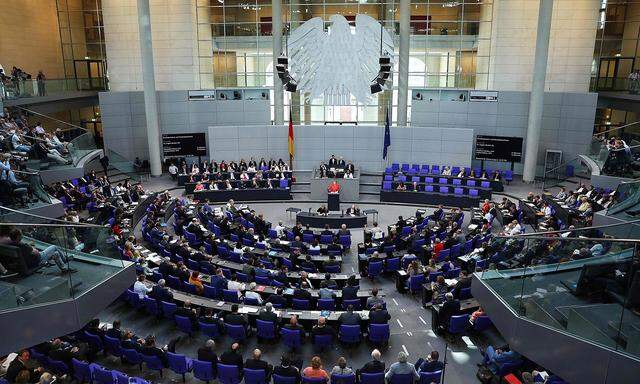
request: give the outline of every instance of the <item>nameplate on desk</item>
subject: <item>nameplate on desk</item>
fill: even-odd
[[[253,313],[257,313],[259,309],[254,307],[242,307],[238,309],[239,314],[240,313],[248,314]]]
[[[220,307],[224,305],[226,303],[223,301],[219,301],[216,305]]]

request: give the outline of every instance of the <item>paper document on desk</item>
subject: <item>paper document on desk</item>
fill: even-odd
[[[254,307],[242,307],[238,309],[239,314],[240,313],[248,314],[253,313],[257,313],[259,309]]]

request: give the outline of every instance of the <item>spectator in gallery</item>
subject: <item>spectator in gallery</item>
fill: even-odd
[[[46,77],[41,69],[39,71],[36,77],[38,90],[38,96],[45,96],[46,94],[45,82],[46,78]]]

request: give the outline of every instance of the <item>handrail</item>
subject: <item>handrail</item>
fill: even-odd
[[[577,156],[569,160],[565,161],[559,165],[555,167],[545,171],[544,175],[560,168],[571,162],[580,158],[581,157]]]
[[[35,171],[32,172],[20,170],[13,170],[13,169],[11,170],[15,173],[24,174],[35,176],[35,175],[39,175],[39,173]]]
[[[90,227],[104,229],[108,227],[93,224],[81,223],[76,223],[66,222],[58,224],[46,223],[25,223],[3,222],[0,221],[0,226],[27,226],[32,227],[36,226],[41,227],[69,227],[86,228]],[[49,219],[52,220],[57,220],[55,219]]]
[[[69,221],[48,217],[16,210],[5,206],[0,205],[0,212],[5,210],[14,213],[35,218],[42,219],[49,221],[54,221],[66,225],[70,224]],[[88,227],[95,227],[104,228],[103,226],[87,223],[70,223],[75,226]],[[20,225],[34,225],[34,223],[27,224],[23,223]],[[9,224],[7,223],[0,222],[0,224]],[[36,225],[44,225],[44,223]]]
[[[46,118],[67,125],[76,129],[80,129],[86,132],[88,131],[88,130],[82,127],[63,121],[52,117],[32,110],[21,106],[17,106],[15,107],[25,111],[26,111],[32,114]]]
[[[510,236],[498,235],[494,236],[497,238],[501,238],[516,239],[520,238],[525,239],[531,239],[553,241],[587,241],[610,242],[622,242],[626,243],[629,242],[636,243],[640,243],[640,239],[632,239],[610,238],[601,238],[581,237],[579,238],[561,237],[531,236],[524,236],[528,234],[524,234],[520,235]]]
[[[578,228],[561,230],[551,231],[545,231],[528,233],[511,236],[499,235],[494,235],[495,237],[502,238],[522,238],[553,234],[561,234],[569,232],[579,232],[589,230],[607,228],[618,226],[625,225],[640,223],[640,219],[633,219],[635,220],[628,221],[624,223],[617,223],[595,226]]]
[[[636,124],[640,124],[640,121],[636,121],[636,122],[631,123],[617,127],[592,135],[595,137],[596,136],[603,135],[610,132],[625,128]]]

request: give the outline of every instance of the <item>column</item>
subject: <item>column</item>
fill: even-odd
[[[284,125],[284,114],[283,89],[281,81],[277,74],[276,66],[278,57],[282,54],[282,21],[281,0],[272,0],[272,26],[273,48],[273,67],[274,89],[274,121],[275,125]]]
[[[138,12],[138,21],[141,59],[143,80],[146,126],[151,176],[160,176],[162,173],[162,168],[160,150],[160,132],[158,120],[153,53],[150,19],[149,0],[137,0]]]
[[[544,95],[547,64],[553,6],[553,0],[540,0],[535,51],[532,84],[529,109],[525,151],[524,156],[524,162],[523,181],[529,183],[534,182],[536,173],[543,108]]]
[[[399,13],[400,11],[400,21],[399,30],[400,34],[399,51],[398,88],[397,126],[407,126],[408,92],[408,75],[409,59],[410,37],[410,0],[400,0]]]

